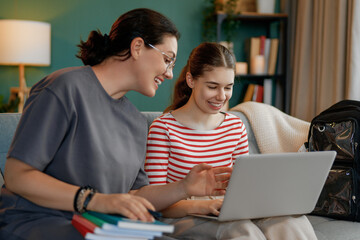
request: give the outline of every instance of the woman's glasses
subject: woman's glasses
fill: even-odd
[[[166,57],[166,65],[167,63],[166,73],[169,69],[173,69],[175,65],[176,58],[171,57],[164,52],[160,50],[151,44],[147,43],[145,43],[149,46],[154,49],[158,51]]]

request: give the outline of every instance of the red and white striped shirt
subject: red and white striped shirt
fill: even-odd
[[[186,176],[192,167],[201,163],[206,163],[215,167],[232,167],[236,158],[240,155],[245,154],[249,154],[248,140],[245,126],[239,117],[225,112],[225,119],[221,125],[213,130],[195,130],[184,126],[178,122],[169,112],[154,120],[149,129],[145,169],[148,175],[150,184],[156,184],[160,185],[180,180]]]

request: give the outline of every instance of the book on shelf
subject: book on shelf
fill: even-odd
[[[262,85],[250,83],[247,88],[243,101],[243,102],[250,101],[263,102],[264,98],[264,88]]]
[[[172,233],[174,230],[174,226],[169,224],[164,223],[160,221],[156,220],[153,222],[145,222],[138,220],[132,220],[127,218],[120,215],[111,214],[107,214],[96,212],[90,211],[87,213],[102,220],[106,222],[117,226],[121,228],[132,229],[143,230],[154,231],[158,231],[168,233]]]
[[[275,74],[276,65],[278,56],[279,40],[280,39],[274,38],[272,40],[271,38],[270,49],[268,64],[268,74],[271,75]]]
[[[248,58],[248,71],[250,74],[251,70],[251,59],[252,59],[257,55],[259,55],[260,47],[260,38],[258,37],[252,37],[246,40],[245,46]]]
[[[262,104],[263,100],[263,86],[258,84],[255,84],[254,92],[252,97],[252,101],[259,102],[261,102]]]
[[[245,49],[248,59],[249,72],[251,73],[252,66],[251,65],[252,60],[255,56],[259,55],[264,56],[264,70],[263,74],[275,75],[276,64],[278,59],[279,43],[279,39],[277,38],[267,38],[263,35],[262,35],[258,37],[252,37],[248,39],[247,40],[245,44]]]
[[[265,45],[266,37],[263,35],[262,35],[258,38],[260,39],[259,50],[258,54],[260,55],[264,55],[265,49]]]
[[[265,72],[266,73],[268,73],[269,58],[270,52],[271,39],[270,38],[266,38],[265,40],[264,51],[265,67],[264,66]]]
[[[263,102],[269,105],[272,105],[272,79],[264,79],[264,85],[263,83],[264,89],[264,97]]]
[[[72,224],[80,233],[86,239],[98,239],[101,237],[103,237],[99,239],[128,239],[138,240],[153,239],[154,237],[158,237],[162,236],[162,232],[154,231],[147,231],[128,229],[123,229],[111,224],[103,223],[100,221],[89,218],[86,212],[82,215],[75,214],[72,220]],[[106,225],[108,227],[103,227]]]
[[[244,102],[248,101],[252,101],[255,87],[255,84],[250,83],[248,86],[246,91],[245,94],[243,101]]]

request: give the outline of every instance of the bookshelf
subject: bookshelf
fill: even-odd
[[[278,27],[277,29],[279,37],[279,47],[275,74],[248,74],[236,75],[236,81],[240,84],[246,84],[253,83],[263,85],[264,83],[264,79],[270,79],[272,83],[272,90],[271,104],[283,111],[289,114],[290,108],[291,83],[287,74],[288,60],[287,62],[288,40],[288,15],[282,13],[268,14],[264,14],[253,12],[243,12],[232,17],[236,21],[240,21],[240,25],[249,25],[253,24],[255,27],[260,25],[266,29],[266,33],[264,35],[271,38],[271,34],[273,23],[278,23]],[[223,41],[224,37],[223,28],[223,23],[228,16],[224,13],[217,13],[216,16],[217,27],[216,32],[216,36],[217,42]],[[245,60],[249,63],[249,58]],[[234,52],[236,56],[238,52]],[[259,37],[258,35],[253,37]],[[241,96],[242,99],[245,96]]]

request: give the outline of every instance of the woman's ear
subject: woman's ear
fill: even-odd
[[[136,59],[137,59],[141,52],[143,47],[144,47],[145,43],[143,39],[141,37],[137,37],[135,38],[131,41],[130,48],[131,56],[135,58]]]
[[[186,75],[186,79],[187,85],[191,88],[195,87],[194,86],[194,80],[190,72],[187,72]]]

